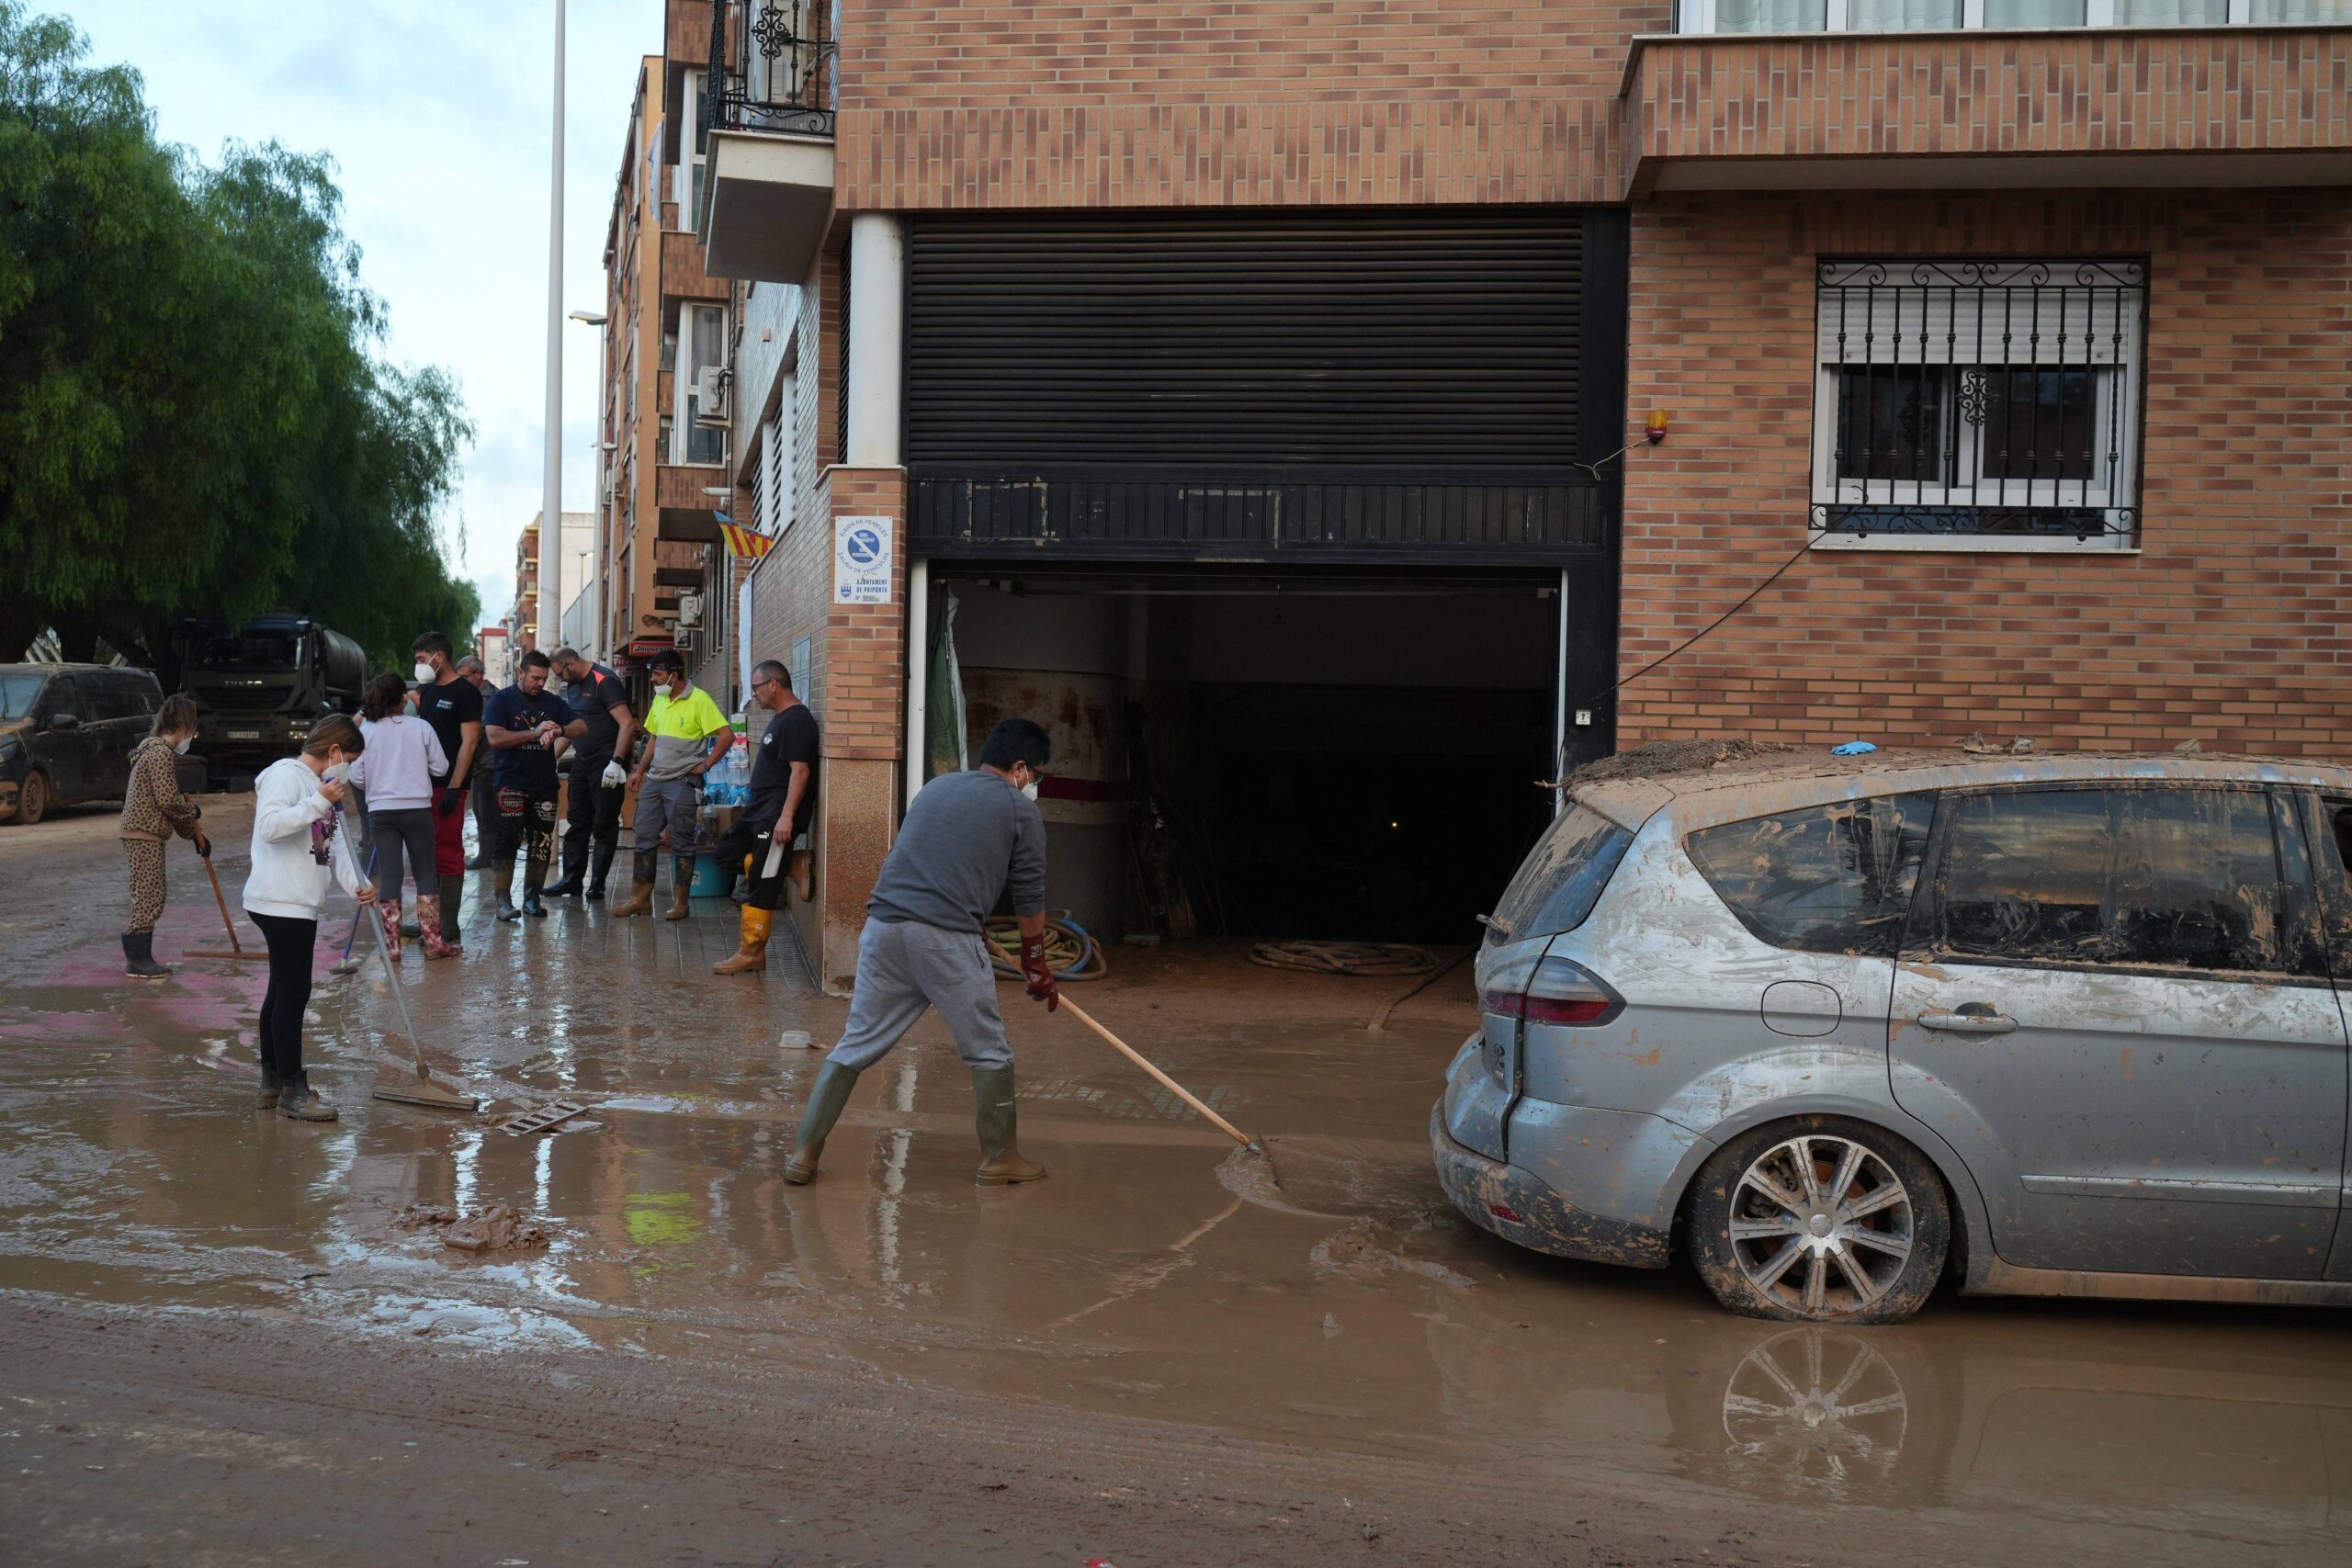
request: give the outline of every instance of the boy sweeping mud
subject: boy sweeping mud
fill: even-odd
[[[783,1179],[797,1186],[813,1180],[824,1144],[860,1073],[885,1056],[929,1007],[938,1009],[973,1077],[978,1136],[984,1156],[974,1179],[986,1186],[1040,1180],[1047,1172],[1017,1151],[1013,1064],[995,998],[995,980],[982,923],[1009,889],[1021,936],[1021,964],[1030,997],[1055,1009],[1059,997],[1044,946],[1046,834],[1035,799],[1051,748],[1044,729],[1027,718],[999,722],[983,745],[980,768],[932,779],[915,796],[871,897],[860,942],[852,1010],[842,1037],[817,1076]]]

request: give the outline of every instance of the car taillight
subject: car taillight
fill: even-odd
[[[1585,1026],[1609,1022],[1623,1010],[1623,1001],[1602,980],[1582,966],[1566,959],[1547,956],[1538,964],[1521,993],[1491,988],[1481,995],[1482,1011],[1543,1024]]]

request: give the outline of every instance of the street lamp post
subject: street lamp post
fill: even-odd
[[[545,651],[558,646],[560,612],[561,505],[561,399],[563,250],[566,0],[555,0],[549,242],[542,523],[537,645]]]
[[[584,593],[592,584],[596,596],[591,607],[591,623],[580,650],[593,659],[607,655],[599,646],[605,631],[603,562],[605,530],[610,526],[609,492],[605,472],[607,460],[602,456],[607,446],[600,432],[596,507],[590,550],[585,554],[588,575],[582,587]],[[602,312],[576,309],[569,312],[570,320],[587,325],[604,327],[608,318]],[[599,360],[600,374],[610,375],[609,344]]]

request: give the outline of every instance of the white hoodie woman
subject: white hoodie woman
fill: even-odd
[[[362,877],[346,844],[335,842],[342,825],[337,807],[346,795],[349,765],[367,745],[356,723],[344,715],[331,715],[314,724],[300,755],[274,763],[257,777],[250,857],[252,869],[243,893],[243,907],[264,935],[269,956],[269,982],[261,1007],[257,1033],[263,1074],[260,1104],[292,1119],[319,1122],[335,1121],[337,1112],[309,1086],[301,1063],[301,1025],[311,992],[318,920],[332,883],[339,883],[363,905],[375,902],[375,889]]]

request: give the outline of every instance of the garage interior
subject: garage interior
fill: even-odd
[[[1561,623],[1558,572],[1278,572],[1177,565],[1152,571],[1013,571],[939,562],[932,577],[933,637],[953,635],[970,758],[998,718],[1024,715],[1046,724],[1057,750],[1040,804],[1048,823],[1050,903],[1108,942],[1136,931],[1288,939],[1467,943],[1550,811],[1556,705],[1555,685]],[[1147,867],[1165,862],[1175,874],[1157,882]]]

